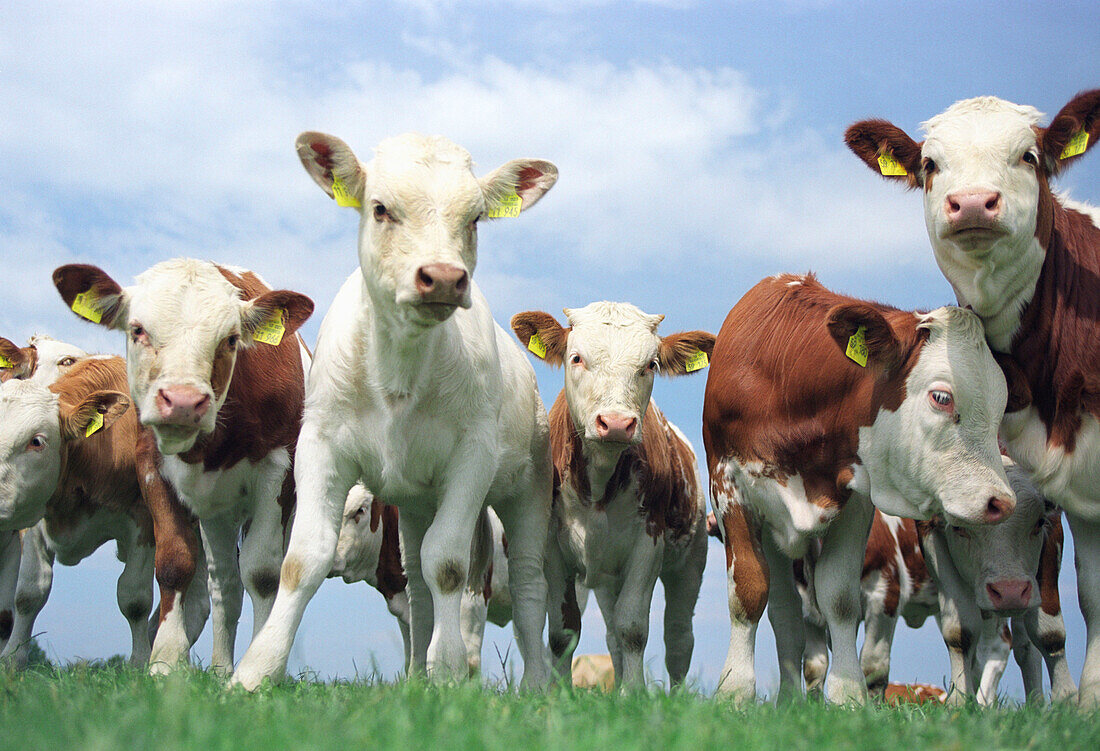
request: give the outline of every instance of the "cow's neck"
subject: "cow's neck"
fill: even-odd
[[[366,291],[372,301],[371,314],[365,323],[369,328],[372,345],[366,354],[371,372],[369,376],[388,397],[401,400],[419,392],[418,385],[429,379],[440,367],[438,351],[449,337],[458,337],[454,316],[463,313],[459,310],[447,320],[431,326],[422,326],[409,322],[396,307],[392,299],[381,299],[365,283]]]

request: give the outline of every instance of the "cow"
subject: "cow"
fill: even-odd
[[[573,688],[596,689],[609,694],[615,687],[615,673],[613,661],[611,655],[598,655],[577,655],[573,657],[571,665],[572,681]]]
[[[242,602],[242,581],[252,600],[257,630],[270,612],[283,551],[284,528],[293,507],[294,491],[291,467],[301,418],[308,354],[295,332],[314,310],[312,300],[296,292],[274,291],[252,271],[182,257],[154,265],[125,289],[100,268],[76,263],[55,269],[53,281],[65,302],[77,315],[111,329],[127,332],[126,361],[130,394],[142,427],[136,449],[139,480],[155,527],[157,579],[161,589],[161,608],[150,663],[152,672],[162,673],[185,661],[200,627],[205,588],[193,574],[204,558],[208,571],[214,640],[211,669],[227,673],[232,670],[234,640]],[[202,537],[201,549],[192,527],[195,516]]]
[[[759,281],[730,311],[717,338],[704,398],[703,433],[713,501],[723,526],[732,635],[719,690],[746,701],[755,697],[754,645],[756,627],[766,604],[778,644],[782,697],[800,695],[804,633],[801,604],[793,582],[792,561],[805,556],[811,539],[821,538],[821,550],[809,575],[831,636],[835,660],[825,688],[830,702],[866,701],[866,684],[856,655],[860,570],[875,506],[898,517],[927,518],[939,513],[953,525],[969,527],[999,521],[1011,514],[1016,501],[1000,461],[996,433],[1007,398],[1006,383],[986,344],[978,317],[968,310],[947,307],[923,315],[839,295],[824,288],[813,275],[782,274]]]
[[[10,637],[0,657],[17,668],[26,665],[35,618],[45,604],[51,588],[54,560],[73,566],[109,540],[116,540],[118,557],[125,564],[117,588],[119,607],[130,625],[132,637],[131,663],[144,666],[151,652],[145,623],[152,605],[153,554],[151,519],[145,509],[138,483],[134,448],[137,424],[126,390],[125,366],[121,358],[97,356],[80,358],[51,384],[49,370],[0,384],[0,441],[5,447],[0,467],[0,529],[15,531],[28,528],[23,538]]]
[[[885,687],[883,699],[887,704],[895,706],[904,704],[944,703],[947,697],[947,692],[942,688],[925,684],[904,684],[890,683]]]
[[[488,304],[471,278],[477,260],[477,223],[491,216],[517,215],[535,205],[557,180],[557,168],[546,160],[514,159],[483,178],[474,178],[470,153],[442,137],[407,134],[382,141],[369,164],[363,164],[342,140],[323,133],[301,133],[296,144],[302,165],[327,195],[359,211],[358,267],[343,285],[323,321],[310,379],[296,471],[299,502],[271,619],[253,641],[234,674],[232,683],[253,690],[264,677],[281,677],[305,606],[331,568],[347,493],[356,481],[397,507],[411,607],[411,671],[436,680],[459,679],[469,672],[460,626],[461,599],[475,523],[484,504],[495,508],[507,533],[515,633],[524,665],[521,687],[540,687],[549,680],[542,634],[545,622],[545,581],[542,569],[551,495],[548,424],[531,365],[490,314]]]
[[[397,508],[377,500],[362,484],[358,483],[348,492],[334,560],[328,577],[340,577],[347,583],[366,581],[384,596],[389,610],[398,620],[402,635],[406,670],[410,660],[409,603],[399,541]],[[503,528],[497,516],[490,508],[485,508],[475,528],[470,568],[461,606],[461,626],[470,674],[475,675],[480,671],[482,642],[486,620],[503,627],[510,621],[512,609],[508,587],[508,562]]]
[[[1043,128],[1039,111],[989,96],[960,101],[923,124],[926,139],[918,144],[901,129],[884,120],[864,120],[849,127],[844,138],[851,150],[876,172],[923,193],[926,225],[937,263],[954,290],[959,303],[974,310],[982,320],[989,343],[1006,373],[1013,398],[1001,426],[1008,454],[1029,474],[1046,497],[1064,508],[1075,542],[1079,597],[1089,636],[1078,696],[1084,705],[1100,705],[1100,504],[1097,476],[1100,469],[1100,340],[1095,311],[1100,294],[1100,209],[1054,194],[1049,183],[1100,141],[1100,88],[1078,94]]]
[[[582,625],[573,582],[580,581],[595,592],[604,620],[617,683],[622,689],[644,687],[644,651],[647,641],[652,592],[659,577],[664,587],[666,664],[672,686],[679,686],[686,676],[694,646],[692,620],[706,558],[705,497],[697,474],[695,452],[678,428],[665,418],[651,398],[655,374],[678,376],[701,369],[713,346],[714,335],[699,330],[659,337],[656,330],[664,315],[649,315],[629,303],[604,302],[564,311],[570,327],[562,327],[553,316],[539,310],[514,315],[511,326],[521,343],[552,367],[566,366],[563,387],[550,411],[551,445],[554,467],[554,502],[546,561],[550,647],[556,671],[569,670]]]

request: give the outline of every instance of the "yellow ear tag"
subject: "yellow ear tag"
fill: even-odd
[[[93,291],[90,289],[76,295],[72,303],[71,308],[75,313],[84,318],[95,323],[101,323],[102,317],[102,312],[97,308],[94,305],[98,298]]]
[[[878,161],[881,174],[885,176],[904,176],[908,174],[904,167],[898,162],[892,154],[884,153],[878,156]]]
[[[707,353],[701,350],[697,350],[694,354],[687,359],[685,365],[685,371],[689,373],[705,368],[709,365],[709,359]]]
[[[514,218],[519,216],[522,205],[522,199],[518,194],[513,194],[508,196],[503,197],[494,208],[488,211],[487,216],[490,218]]]
[[[253,333],[253,340],[275,346],[279,344],[286,330],[283,321],[285,310],[282,308],[277,308],[271,317],[257,328]]]
[[[104,424],[104,415],[97,411],[86,427],[85,437],[89,437],[96,432],[103,428]]]
[[[859,326],[854,334],[849,338],[845,354],[848,358],[852,360],[862,367],[866,367],[868,360],[868,351],[865,339],[865,326]]]
[[[527,349],[533,353],[541,359],[544,359],[547,352],[547,349],[538,332],[533,333],[528,342]]]
[[[335,175],[333,175],[332,189],[335,202],[342,207],[361,207],[361,202],[351,194],[341,179]]]
[[[0,354],[0,368],[15,368],[14,363],[7,359],[4,355]]]
[[[1060,155],[1058,159],[1064,159],[1084,153],[1087,147],[1089,136],[1088,132],[1082,129],[1071,138]]]

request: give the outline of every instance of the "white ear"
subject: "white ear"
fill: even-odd
[[[330,135],[316,132],[303,132],[296,138],[296,150],[305,169],[319,186],[332,198],[336,198],[341,205],[362,205],[366,176],[365,169],[350,148],[340,139]],[[337,195],[333,187],[335,180],[339,180],[343,188],[342,192],[352,199],[352,202],[343,202]]]
[[[520,197],[519,211],[526,210],[535,204],[557,181],[558,171],[555,165],[547,161],[531,159],[516,159],[508,162],[479,180],[491,212],[504,199],[514,194]]]

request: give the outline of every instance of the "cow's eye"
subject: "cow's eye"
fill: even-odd
[[[570,363],[573,365],[578,365],[578,366],[583,364],[583,358],[577,353],[573,353],[570,358]]]
[[[954,526],[950,526],[949,529],[954,533],[960,537],[968,540],[972,539],[972,534],[967,530],[963,528]]]
[[[1031,531],[1031,535],[1035,536],[1043,532],[1047,524],[1047,520],[1045,516],[1041,516],[1036,522]]]
[[[657,371],[659,367],[659,363],[656,357],[646,364],[645,373],[652,373]]]
[[[132,324],[130,328],[130,334],[133,341],[144,344],[148,344],[149,338],[147,333],[143,326],[139,324]]]
[[[1021,158],[1022,161],[1033,166],[1038,166],[1038,161],[1037,156],[1031,151],[1026,151]]]
[[[364,517],[365,509],[361,507],[356,510],[352,516],[352,521],[357,524],[358,524],[362,517]]]
[[[66,367],[70,366],[74,364],[76,360],[75,357],[67,356],[60,359],[56,364],[61,367]]]
[[[373,209],[373,215],[375,220],[381,222],[390,217],[388,210],[383,204],[375,202]]]
[[[922,167],[925,174],[931,174],[937,171],[938,167],[935,161],[929,158],[925,158],[922,162]]]
[[[954,400],[950,391],[939,389],[931,389],[928,393],[930,403],[934,409],[950,414],[954,413]]]
[[[26,448],[27,451],[40,452],[46,447],[47,443],[46,437],[42,434],[36,434],[29,441]]]

